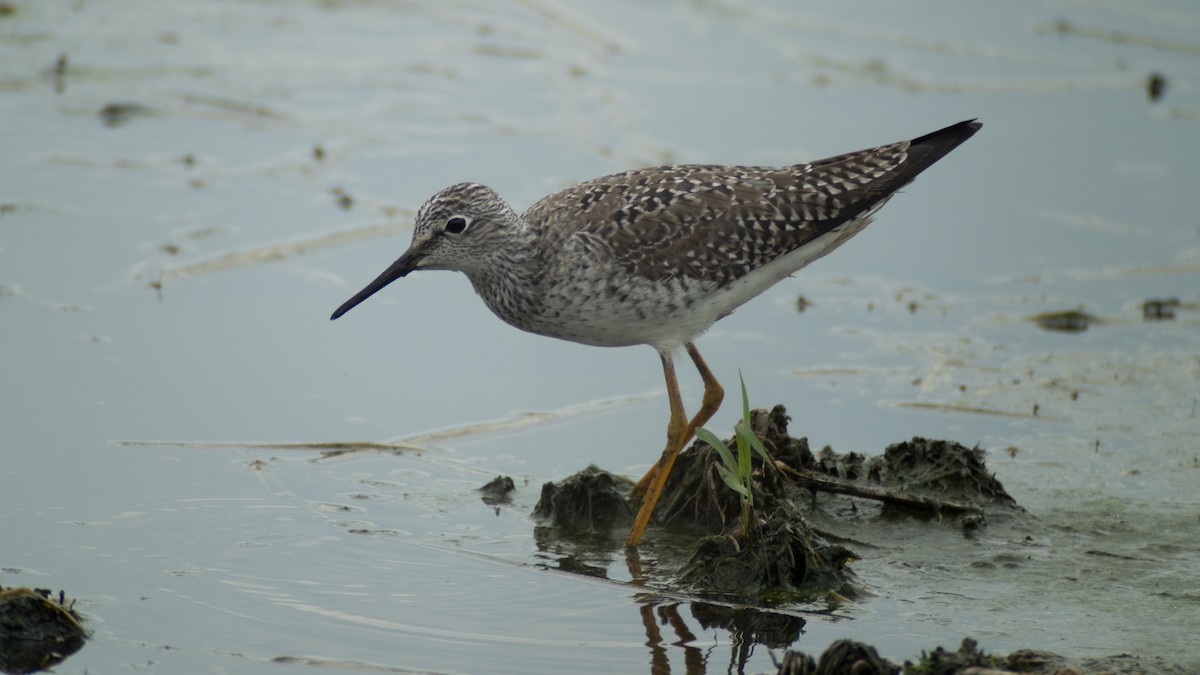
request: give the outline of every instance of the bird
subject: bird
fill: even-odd
[[[392,264],[331,314],[333,321],[396,280],[418,270],[462,271],[488,308],[507,324],[531,333],[594,346],[613,347],[647,345],[657,350],[663,370],[670,412],[665,450],[632,490],[642,501],[624,544],[638,547],[676,457],[698,429],[717,412],[725,392],[695,345],[696,339],[741,305],[845,243],[871,223],[880,208],[915,177],[979,131],[983,125],[973,118],[913,139],[783,167],[683,164],[631,170],[582,182],[545,196],[519,215],[494,189],[471,181],[452,185],[434,194],[416,212],[411,244]],[[705,386],[698,411],[689,418],[685,413],[673,360],[680,348],[689,356]]]

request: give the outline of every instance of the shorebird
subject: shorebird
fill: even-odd
[[[704,165],[673,165],[633,170],[586,181],[544,197],[520,215],[489,186],[461,182],[438,191],[417,211],[411,245],[393,264],[332,314],[334,320],[395,280],[417,270],[463,271],[490,310],[511,326],[533,333],[599,347],[649,345],[658,352],[664,373],[670,410],[666,445],[659,459],[633,488],[643,498],[625,545],[638,546],[677,454],[718,409],[725,393],[695,345],[695,340],[720,319],[786,277],[840,246],[871,223],[878,210],[903,186],[982,128],[979,122],[970,119],[920,137],[806,163],[780,167]],[[682,403],[672,356],[680,347],[690,356],[705,386],[699,409],[689,420]]]

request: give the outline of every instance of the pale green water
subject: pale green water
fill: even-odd
[[[788,163],[910,137],[974,116],[985,129],[891,202],[868,232],[719,324],[699,345],[722,381],[744,372],[755,404],[785,403],[812,444],[870,452],[917,434],[987,447],[992,468],[1030,515],[965,540],[953,530],[918,524],[840,523],[845,535],[878,545],[853,566],[875,597],[839,611],[851,621],[810,619],[793,647],[818,652],[840,636],[872,642],[895,660],[972,635],[987,649],[1046,648],[1074,657],[1115,653],[1158,654],[1198,667],[1200,424],[1200,195],[1200,100],[1195,92],[1200,12],[1191,2],[1027,3],[552,3],[228,2],[20,3],[0,21],[0,445],[0,584],[58,587],[77,597],[96,638],[55,672],[279,672],[278,655],[319,658],[307,671],[345,671],[349,662],[437,672],[646,672],[654,657],[643,618],[661,625],[663,658],[677,671],[725,672],[734,649],[727,630],[702,626],[689,603],[651,602],[628,587],[556,573],[562,552],[538,550],[527,515],[541,484],[591,464],[638,474],[659,451],[667,413],[658,361],[650,349],[598,350],[521,334],[491,317],[460,275],[409,276],[334,324],[327,315],[406,247],[410,211],[439,187],[465,179],[489,183],[520,208],[570,181],[664,161]],[[424,441],[422,452],[368,453],[318,461],[317,450],[257,448],[249,443],[408,439],[433,430],[516,418],[518,427]],[[1044,333],[1022,317],[1078,306],[1107,320],[1078,335]],[[473,491],[499,472],[518,478],[516,503],[495,513]],[[1142,322],[1140,302],[1163,296],[1189,303],[1172,322]],[[113,102],[144,107],[123,126],[105,126],[97,112]],[[619,583],[630,576],[620,553],[595,563]],[[1152,71],[1167,77],[1166,97],[1150,104],[1144,84]],[[911,403],[978,407],[1011,415],[948,412]],[[756,648],[745,670],[770,670],[766,648]],[[709,426],[728,430],[738,414],[729,404]],[[696,404],[700,383],[684,372],[685,401]],[[335,237],[393,223],[382,236]],[[793,307],[799,293],[815,304],[801,315]],[[674,611],[691,636],[662,622]]]

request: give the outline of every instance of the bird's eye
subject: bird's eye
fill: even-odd
[[[445,226],[445,231],[451,234],[459,234],[466,230],[469,223],[467,218],[460,216],[455,216],[448,219]]]

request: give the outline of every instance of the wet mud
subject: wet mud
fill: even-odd
[[[750,427],[766,449],[769,460],[756,455],[752,461],[750,522],[744,524],[741,498],[719,475],[720,456],[715,449],[697,440],[678,458],[657,507],[648,540],[654,542],[653,578],[637,578],[641,571],[637,550],[626,550],[636,583],[687,596],[700,623],[730,631],[736,650],[758,644],[781,650],[797,643],[807,620],[788,608],[807,607],[798,614],[819,614],[836,621],[839,606],[871,594],[858,585],[850,564],[858,558],[854,545],[871,551],[877,543],[839,536],[835,524],[858,519],[911,520],[933,527],[957,528],[968,538],[991,521],[1021,517],[1025,512],[987,467],[982,450],[951,441],[916,437],[892,444],[877,455],[810,449],[807,439],[788,434],[789,416],[783,406],[750,411]],[[1186,671],[1156,658],[1124,655],[1074,660],[1046,651],[1025,648],[1006,655],[989,654],[967,637],[955,651],[937,647],[901,664],[891,662],[870,645],[848,640],[835,641],[820,656],[787,650],[777,664],[779,675],[814,675],[828,673],[884,674],[995,675],[1002,673],[1144,673],[1172,675]],[[558,552],[561,571],[604,577],[604,559],[617,555],[639,502],[628,479],[591,466],[561,481],[545,484],[534,512],[539,549]],[[643,606],[653,644],[667,641],[659,633],[653,614],[653,603]],[[821,529],[811,524],[810,517],[819,510]],[[735,453],[734,438],[724,442]]]
[[[839,453],[828,447],[814,453],[807,440],[788,434],[789,416],[783,406],[751,411],[750,427],[766,449],[768,458],[754,456],[751,474],[752,508],[744,513],[740,496],[719,475],[720,455],[700,440],[680,455],[665,488],[648,538],[654,542],[655,571],[652,587],[689,595],[707,623],[730,631],[737,644],[759,644],[781,649],[796,644],[806,619],[778,610],[788,607],[807,607],[836,621],[836,608],[870,594],[858,584],[850,565],[859,557],[854,546],[872,549],[876,543],[839,536],[835,523],[859,519],[913,520],[927,527],[959,528],[967,537],[993,519],[1020,518],[1025,511],[987,468],[982,450],[951,441],[916,437],[890,445],[879,454]],[[604,565],[587,563],[589,555],[599,560],[619,550],[638,503],[631,481],[592,466],[559,482],[545,484],[534,514],[539,548],[584,551],[591,553],[559,559],[572,561],[560,570],[603,577]],[[847,640],[837,641],[819,656],[786,652],[777,672],[790,675],[826,673],[1027,673],[1178,672],[1127,656],[1073,662],[1049,652],[1023,650],[1004,656],[986,654],[968,637],[957,650],[936,649],[899,665],[886,660],[871,646]],[[820,510],[822,529],[811,525],[809,517]],[[734,438],[724,443],[736,453]],[[625,551],[636,562],[637,551]]]

